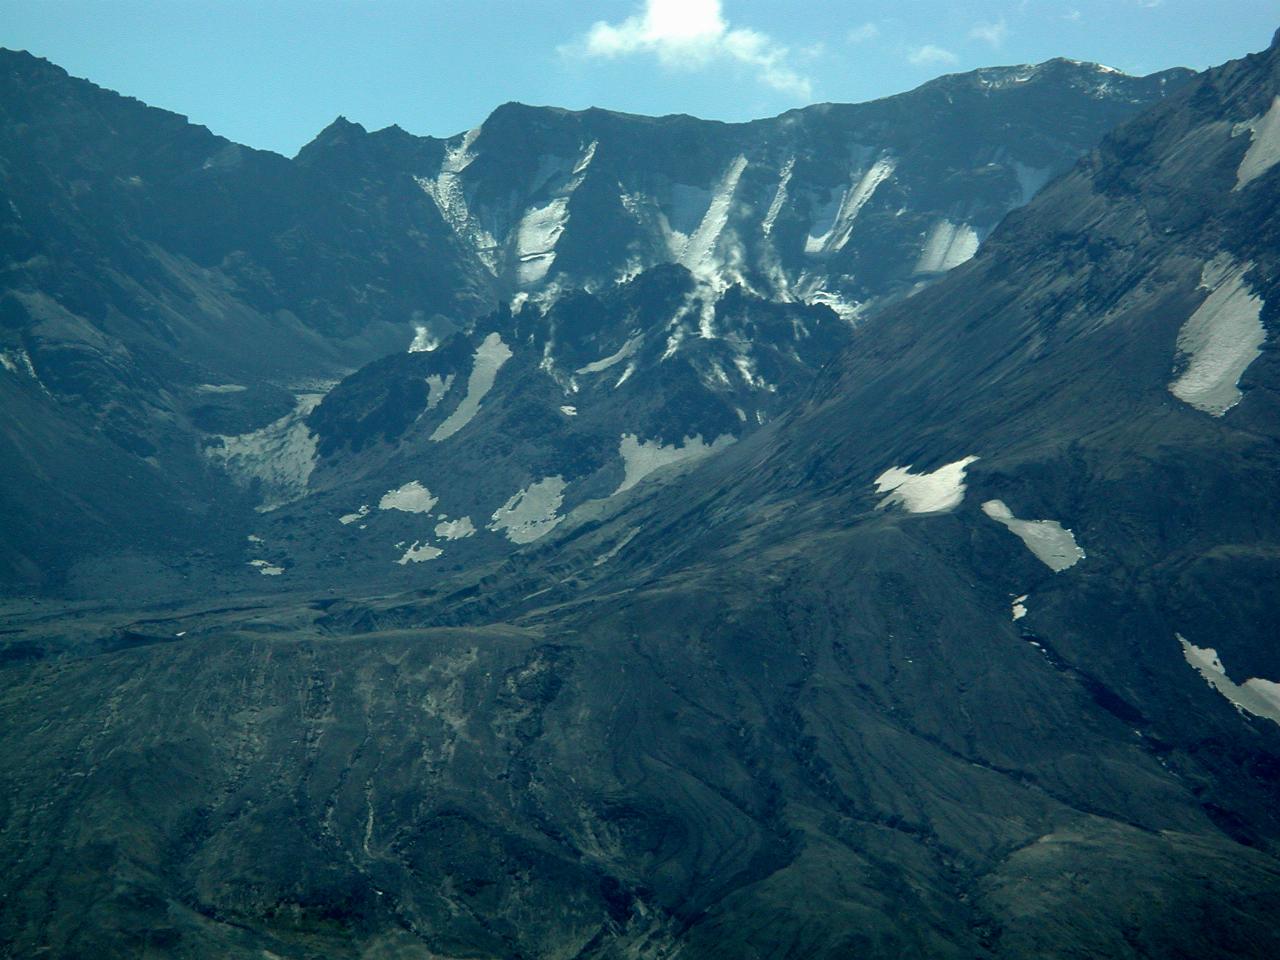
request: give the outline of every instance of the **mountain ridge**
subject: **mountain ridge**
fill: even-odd
[[[170,513],[176,540],[154,559],[168,591],[196,581],[183,553],[201,536],[189,523],[210,499],[233,505],[241,537],[262,535],[251,509],[254,485],[281,479],[302,491],[317,464],[270,465],[263,456],[308,456],[304,446],[280,446],[283,436],[308,436],[297,411],[314,395],[380,357],[468,330],[478,343],[494,331],[495,308],[536,307],[519,328],[562,387],[633,340],[635,323],[623,313],[609,319],[598,357],[557,358],[552,314],[561,295],[577,289],[602,293],[650,269],[679,263],[696,281],[683,317],[645,313],[646,337],[701,353],[692,373],[706,399],[693,402],[688,379],[666,409],[685,411],[656,437],[621,419],[610,428],[651,461],[727,414],[754,422],[778,404],[759,368],[791,355],[816,307],[830,307],[848,323],[936,278],[975,249],[988,225],[1028,197],[1139,99],[1162,96],[1182,74],[1129,84],[1098,99],[1051,77],[971,98],[972,130],[951,130],[942,101],[921,114],[887,99],[868,109],[895,112],[898,140],[875,147],[872,127],[849,126],[867,107],[804,114],[791,143],[764,134],[787,119],[732,125],[520,108],[498,109],[477,132],[446,141],[334,122],[292,160],[238,146],[171,113],[122,99],[26,53],[0,56],[8,86],[0,111],[10,206],[0,214],[11,255],[1,348],[16,370],[32,370],[32,418],[77,419],[97,457],[124,475],[144,471],[150,504]],[[127,523],[101,526],[75,506],[111,495],[68,471],[57,485],[77,495],[45,523],[56,543],[40,535],[38,502],[0,506],[11,525],[7,570],[50,570],[42,588],[69,581],[88,589],[104,573],[97,559],[79,560],[77,525],[91,523],[104,556],[128,541]],[[755,357],[748,328],[717,305],[735,285],[756,301],[786,300],[798,326],[774,325]],[[514,461],[504,468],[512,489],[481,509],[483,519],[540,477]],[[661,342],[636,378],[667,384]],[[39,472],[15,430],[7,440],[10,462]],[[360,489],[333,516],[344,516],[384,491]],[[1031,96],[1057,98],[1059,118],[1048,125]],[[569,501],[623,468],[620,454]],[[220,580],[235,555],[222,544],[212,576]],[[459,402],[469,360],[437,375],[456,378]],[[491,537],[473,516],[478,534],[458,551]],[[371,564],[362,576],[401,576]],[[552,400],[534,376],[530,395]],[[999,122],[1006,103],[1028,105]],[[387,477],[385,492],[409,479]],[[248,476],[223,467],[249,464]]]

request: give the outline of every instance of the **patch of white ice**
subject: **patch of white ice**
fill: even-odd
[[[492,387],[501,366],[514,354],[502,340],[497,332],[488,335],[476,350],[473,367],[468,382],[466,395],[449,417],[439,425],[430,437],[431,441],[442,441],[452,436],[469,423],[479,411],[481,401]]]
[[[13,374],[25,373],[43,387],[37,375],[29,353],[24,349],[0,352],[0,365]]]
[[[267,561],[258,559],[249,561],[249,565],[255,567],[260,574],[267,576],[279,576],[284,572],[284,568],[280,566],[271,564]]]
[[[291,413],[256,431],[236,436],[216,436],[216,443],[205,448],[205,456],[221,464],[236,481],[245,486],[259,484],[262,490],[263,503],[255,509],[266,512],[307,495],[307,482],[317,463],[317,439],[304,420],[324,396],[320,393],[299,395],[295,409]]]
[[[427,405],[426,410],[433,410],[440,403],[451,388],[455,379],[455,375],[451,373],[443,377],[437,374],[430,375],[424,379],[428,388]]]
[[[830,291],[820,289],[807,295],[804,302],[810,305],[821,305],[829,307],[846,323],[853,324],[857,322],[863,313],[863,304],[859,302],[851,302],[844,299],[838,294]]]
[[[535,284],[544,278],[555,260],[555,245],[567,225],[569,197],[564,196],[553,199],[545,205],[527,210],[518,225],[516,239],[517,279],[520,284],[526,286]]]
[[[787,198],[787,191],[792,175],[795,162],[794,156],[787,160],[781,171],[777,189],[761,225],[762,234],[767,237],[771,235],[774,224]]]
[[[592,141],[575,164],[569,179],[551,200],[540,206],[528,208],[521,218],[515,232],[516,278],[520,286],[532,286],[543,280],[553,264],[556,256],[555,248],[568,223],[570,198],[583,181],[594,156],[598,143]],[[543,184],[536,183],[535,190]]]
[[[1188,358],[1186,369],[1168,388],[1182,401],[1215,417],[1221,417],[1242,399],[1237,383],[1246,368],[1260,355],[1266,332],[1260,318],[1263,300],[1249,289],[1243,278],[1253,263],[1237,264],[1224,253],[1206,264],[1202,272],[1201,287],[1212,292],[1183,325],[1178,334],[1177,350]]]
[[[588,146],[579,159],[572,170],[572,175],[577,176],[583,174],[589,167],[594,157],[599,142],[593,140]]]
[[[567,484],[559,475],[543,479],[516,493],[501,507],[493,513],[488,529],[495,532],[503,532],[512,543],[525,544],[535,541],[550,532],[563,518],[556,514],[563,502],[563,494]]]
[[[467,132],[456,146],[448,146],[440,169],[436,178],[414,177],[419,186],[435,202],[443,217],[459,237],[466,240],[492,274],[497,274],[496,242],[493,236],[473,217],[469,209],[461,174],[476,157],[470,150],[481,132],[479,127]]]
[[[1188,663],[1200,673],[1207,683],[1225,697],[1239,710],[1280,723],[1280,683],[1252,677],[1239,686],[1230,680],[1216,651],[1212,648],[1200,648],[1193,645],[1180,634],[1176,634]]]
[[[569,417],[577,416],[578,412],[575,406],[571,405],[561,405],[559,408],[560,412],[566,416],[571,416]]]
[[[414,542],[395,563],[404,566],[411,562],[418,563],[437,558],[443,554],[443,550],[428,543],[419,544],[419,540]]]
[[[594,361],[574,371],[578,375],[597,373],[606,370],[625,359],[633,355],[643,341],[643,334],[638,334],[628,339],[616,352],[599,360]]]
[[[623,434],[620,439],[619,452],[624,464],[624,480],[614,492],[615,495],[629,489],[654,472],[672,464],[702,459],[732,444],[736,439],[730,434],[721,435],[708,445],[699,434],[684,437],[681,444],[663,445],[660,440],[642,441],[634,434]]]
[[[348,525],[364,518],[369,514],[370,508],[368,504],[362,505],[354,512],[343,515],[339,517],[339,522],[344,525]]]
[[[996,499],[982,503],[982,510],[990,518],[1002,524],[1021,539],[1026,547],[1055,573],[1067,569],[1086,557],[1085,551],[1078,546],[1071,530],[1063,528],[1057,520],[1025,520],[1015,517],[1003,501]]]
[[[1267,113],[1250,125],[1252,130],[1252,142],[1241,162],[1237,171],[1237,183],[1233,190],[1239,190],[1263,174],[1280,161],[1280,96],[1275,96]]]
[[[1011,605],[1012,620],[1016,621],[1025,617],[1028,611],[1026,604],[1029,595],[1023,595],[1014,599]]]
[[[378,506],[380,510],[395,510],[413,513],[428,513],[439,500],[419,481],[414,480],[388,492],[381,497]]]
[[[980,458],[972,455],[945,465],[930,473],[911,474],[911,465],[889,468],[875,480],[876,492],[889,494],[877,506],[881,509],[896,504],[913,513],[943,512],[952,510],[963,501],[966,488],[964,480],[967,466]]]
[[[864,173],[858,183],[844,192],[829,229],[824,235],[816,237],[811,235],[806,238],[805,252],[811,254],[827,254],[842,249],[851,235],[854,222],[860,211],[870,199],[880,185],[892,175],[896,167],[896,161],[890,157],[883,157],[875,162]]]
[[[714,188],[710,203],[698,227],[678,255],[677,261],[697,277],[704,280],[713,280],[718,272],[715,256],[716,247],[727,225],[738,184],[747,164],[745,156],[739,155],[730,165]]]
[[[948,271],[972,258],[978,250],[980,240],[972,227],[965,223],[957,224],[944,218],[934,225],[927,236],[920,255],[914,269],[915,273],[935,273]]]
[[[447,540],[457,540],[472,536],[476,531],[470,516],[465,516],[455,520],[451,520],[441,517],[434,529],[435,535],[439,538]]]

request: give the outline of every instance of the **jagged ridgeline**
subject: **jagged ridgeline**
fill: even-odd
[[[472,131],[444,141],[337,120],[291,160],[231,143],[177,116],[97,88],[25,53],[0,53],[6,289],[0,301],[0,400],[10,415],[0,427],[0,578],[10,589],[105,595],[306,587],[321,575],[415,583],[504,553],[559,526],[575,509],[629,490],[664,467],[721,450],[777,416],[846,343],[857,323],[972,257],[997,222],[1086,152],[1115,124],[1175,90],[1190,74],[1177,69],[1141,79],[1066,59],[952,76],[871,104],[822,104],[744,125],[505,105]],[[418,510],[379,510],[383,498],[416,483]]]

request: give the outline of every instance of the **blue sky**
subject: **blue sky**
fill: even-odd
[[[0,0],[0,46],[28,50],[104,86],[184,114],[233,140],[291,155],[339,113],[374,129],[396,123],[414,133],[444,136],[475,126],[497,105],[510,100],[575,108],[595,106],[646,114],[686,113],[723,120],[746,120],[816,101],[861,101],[906,90],[940,74],[994,64],[1036,62],[1055,56],[1097,61],[1140,74],[1179,64],[1201,68],[1263,48],[1280,22],[1276,0],[849,0],[592,0],[254,0]]]

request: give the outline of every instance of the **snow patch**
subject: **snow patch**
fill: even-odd
[[[1212,648],[1199,648],[1189,642],[1180,634],[1175,634],[1183,649],[1184,656],[1188,663],[1200,673],[1207,683],[1230,701],[1241,712],[1269,719],[1280,724],[1280,683],[1252,677],[1239,686],[1230,680],[1216,651]]]
[[[904,467],[895,466],[882,473],[875,481],[876,492],[889,494],[878,505],[879,510],[897,504],[912,513],[923,513],[951,511],[963,501],[966,488],[964,480],[967,466],[980,458],[972,455],[941,467],[931,473],[911,474],[911,464]]]
[[[1251,124],[1252,142],[1237,170],[1237,183],[1232,192],[1239,190],[1263,174],[1280,161],[1280,96],[1275,96],[1266,114]]]
[[[217,435],[204,452],[209,459],[219,463],[242,486],[261,485],[263,501],[256,509],[260,512],[268,512],[306,495],[308,480],[317,462],[317,439],[304,420],[323,398],[323,393],[299,395],[293,412],[256,431],[236,436]]]
[[[789,158],[780,172],[778,187],[764,218],[761,224],[762,234],[767,237],[771,235],[774,224],[787,198],[787,191],[793,172],[796,157]]]
[[[1071,530],[1063,528],[1059,522],[1051,520],[1024,520],[1016,517],[1003,501],[996,499],[982,503],[982,510],[990,518],[1002,524],[1021,539],[1026,547],[1055,573],[1067,569],[1086,557],[1085,551],[1078,546]]]
[[[594,157],[599,142],[593,140],[588,146],[572,170],[572,175],[577,176],[584,173],[590,165]]]
[[[457,540],[472,536],[477,531],[470,517],[466,516],[450,521],[442,516],[434,529],[435,535],[439,538],[447,540]]]
[[[559,408],[560,412],[566,416],[571,416],[569,417],[577,416],[578,412],[575,406],[571,405],[561,405]]]
[[[452,387],[456,376],[452,373],[444,376],[433,374],[425,378],[428,391],[426,410],[432,410],[436,408]]]
[[[267,576],[280,576],[284,571],[283,566],[274,565],[265,560],[258,559],[249,561],[249,565],[256,568],[260,574]]]
[[[739,155],[730,165],[714,189],[710,203],[697,229],[685,244],[676,259],[698,278],[705,280],[715,279],[719,271],[715,258],[716,247],[727,225],[738,183],[747,165],[746,156]]]
[[[437,558],[443,554],[443,550],[428,543],[420,544],[418,540],[414,542],[395,563],[404,566],[411,562],[418,563]]]
[[[698,460],[725,448],[736,441],[730,433],[721,435],[708,445],[699,434],[684,437],[681,444],[663,445],[660,440],[642,441],[634,434],[623,434],[620,439],[619,452],[624,464],[624,480],[614,492],[615,495],[629,489],[654,472],[675,463]]]
[[[579,375],[597,373],[606,370],[633,355],[643,341],[643,334],[637,334],[627,340],[619,350],[608,356],[579,368],[573,372]]]
[[[836,293],[821,289],[808,294],[804,301],[807,305],[821,305],[826,306],[835,312],[843,321],[852,325],[859,320],[863,311],[863,304],[859,302],[849,302]]]
[[[436,429],[430,437],[432,441],[442,441],[452,436],[469,423],[479,411],[481,401],[492,387],[501,366],[514,354],[502,340],[497,332],[488,335],[475,352],[473,368],[468,381],[467,393],[456,409]]]
[[[30,356],[25,349],[0,352],[0,364],[11,373],[17,374],[23,373],[38,381]]]
[[[248,389],[246,386],[238,384],[201,384],[196,387],[198,392],[212,394],[227,394],[243,392]],[[0,355],[0,362],[4,362],[4,357]]]
[[[857,184],[845,190],[836,209],[829,229],[822,236],[809,235],[806,239],[805,252],[812,255],[833,253],[843,248],[850,237],[855,219],[863,207],[870,199],[880,185],[891,176],[896,168],[896,161],[890,157],[883,157],[875,162],[864,173]]]
[[[920,255],[914,269],[914,273],[936,273],[948,271],[972,258],[979,248],[979,237],[970,225],[943,219],[934,225],[927,236]]]
[[[1011,606],[1011,613],[1013,622],[1019,620],[1026,616],[1028,609],[1026,605],[1029,595],[1021,595],[1013,600]]]
[[[524,214],[518,226],[516,239],[517,279],[520,284],[526,286],[533,285],[544,278],[555,259],[554,248],[568,221],[568,196],[554,198],[544,206],[530,209]]]
[[[418,481],[414,480],[388,492],[381,497],[378,506],[380,510],[395,510],[412,513],[428,513],[440,499],[432,494],[429,490]]]
[[[497,275],[496,240],[474,217],[469,210],[461,175],[475,158],[471,148],[480,134],[480,127],[467,132],[458,144],[446,148],[445,156],[436,178],[414,177],[419,186],[436,204],[442,216],[458,236],[468,243],[491,273]]]
[[[569,216],[568,209],[570,198],[582,182],[594,156],[598,142],[593,140],[571,170],[571,178],[563,186],[559,194],[542,206],[528,208],[516,228],[515,246],[517,282],[523,286],[531,286],[543,280],[554,262],[556,244],[566,228]]]
[[[1203,303],[1182,326],[1177,339],[1177,351],[1188,358],[1186,369],[1168,388],[1182,401],[1215,417],[1221,417],[1243,398],[1237,384],[1245,369],[1260,355],[1266,332],[1260,318],[1263,300],[1252,292],[1243,279],[1253,263],[1237,264],[1223,253],[1204,266],[1200,287],[1212,291]]]
[[[339,522],[345,526],[358,521],[368,516],[370,509],[369,504],[363,504],[354,512],[343,515],[339,517]]]
[[[503,532],[512,543],[525,544],[535,541],[548,533],[564,519],[556,514],[563,502],[563,495],[566,485],[564,479],[559,475],[543,479],[516,493],[501,507],[493,513],[488,529],[495,532]]]

